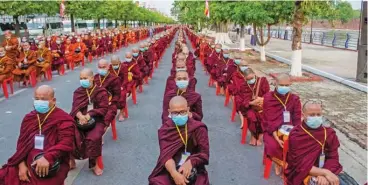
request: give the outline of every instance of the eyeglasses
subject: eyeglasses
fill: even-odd
[[[323,104],[322,100],[316,99],[310,99],[306,101],[303,105],[303,111],[305,107],[307,104],[316,104],[321,105],[322,108]]]
[[[187,114],[188,111],[187,110],[183,110],[181,111],[177,111],[171,112],[171,116],[175,116],[174,117],[179,115],[183,115],[182,116]]]

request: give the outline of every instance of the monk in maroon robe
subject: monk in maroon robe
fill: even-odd
[[[188,73],[190,77],[194,76],[195,72],[195,63],[188,61],[185,54],[183,53],[179,53],[176,58],[174,63],[173,64],[171,73],[172,75],[172,72],[175,72],[177,67],[176,68],[177,61],[184,61],[186,66],[186,70]]]
[[[210,54],[207,60],[207,62],[206,66],[207,70],[210,74],[212,79],[217,81],[217,75],[216,77],[217,69],[217,65],[221,62],[223,62],[223,56],[222,51],[221,47],[222,48],[221,44],[216,44],[215,51]]]
[[[150,42],[146,42],[148,43],[145,43],[145,49],[144,53],[143,53],[146,64],[147,68],[148,66],[148,71],[146,75],[149,76],[151,75],[153,68],[154,59],[153,56],[154,58],[154,53],[152,51],[152,47],[150,47]]]
[[[139,47],[139,58],[143,59],[142,60],[140,67],[142,76],[142,78],[148,77],[149,75],[149,68],[148,63],[150,63],[146,61],[145,52],[145,43],[141,43]]]
[[[121,93],[120,98],[117,104],[117,109],[119,109],[120,110],[118,118],[119,121],[123,121],[124,119],[124,109],[126,105],[126,90],[123,85],[124,85],[123,82],[126,81],[126,77],[125,75],[127,72],[127,68],[126,70],[125,65],[122,64],[119,58],[115,55],[114,54],[111,58],[111,65],[109,70],[110,74],[115,76],[118,77],[119,77],[121,83],[120,90]]]
[[[277,84],[275,90],[269,92],[264,95],[263,108],[264,120],[263,120],[265,131],[264,135],[265,151],[266,156],[270,158],[276,162],[275,169],[277,175],[281,174],[280,167],[280,162],[277,162],[283,159],[282,150],[284,142],[280,136],[278,131],[282,125],[289,125],[296,126],[301,124],[301,104],[299,96],[290,92],[291,81],[289,76],[285,74],[282,74],[277,77],[276,82]]]
[[[65,64],[64,53],[65,55],[65,45],[62,43],[60,38],[57,38],[55,42],[51,45],[52,59],[52,70],[58,70],[62,67],[61,66]]]
[[[168,109],[170,100],[175,96],[183,96],[188,102],[190,109],[191,114],[194,120],[201,121],[203,117],[202,106],[202,102],[201,95],[193,91],[188,90],[189,81],[189,77],[187,72],[185,71],[180,71],[176,73],[175,79],[176,85],[177,87],[169,91],[164,95],[163,104],[163,109],[162,118],[163,124],[168,118],[168,114],[169,116]]]
[[[120,100],[121,92],[121,83],[120,78],[113,74],[109,73],[110,65],[108,61],[103,59],[101,59],[98,63],[98,72],[99,73],[94,76],[94,84],[107,90],[109,95],[109,105],[107,114],[104,116],[105,124],[106,125],[110,125],[111,122],[115,119],[117,112],[117,108]]]
[[[241,58],[240,54],[236,53],[235,52],[234,59],[235,64],[236,62],[237,68],[234,72],[230,74],[230,79],[227,87],[228,89],[229,95],[234,95],[237,87],[240,86],[237,84],[241,83],[239,84],[243,83],[244,75],[242,74],[246,71],[245,70],[249,68],[248,65],[247,61]],[[237,111],[239,111],[238,108]]]
[[[34,99],[34,104],[35,110],[32,111],[25,116],[21,124],[20,133],[17,142],[16,152],[0,170],[0,185],[63,185],[69,171],[69,156],[73,149],[75,125],[73,118],[56,106],[56,100],[54,96],[53,88],[45,85],[36,88]],[[50,165],[53,165],[57,160],[60,161],[60,167],[56,174],[47,178],[41,178],[48,175]],[[41,145],[35,145],[35,138],[40,132],[43,136],[44,140]],[[33,161],[34,157],[42,152],[44,156],[35,161]],[[38,124],[42,124],[41,131]],[[38,123],[37,119],[42,121],[42,123]]]
[[[133,48],[132,51],[133,58],[132,56],[132,62],[137,64],[139,68],[141,74],[141,78],[142,77],[140,81],[137,81],[136,87],[137,86],[142,85],[143,83],[144,70],[145,66],[145,61],[143,55],[141,55],[138,48]]]
[[[125,74],[126,80],[122,83],[124,83],[124,87],[129,95],[131,93],[134,85],[135,87],[142,79],[142,75],[138,64],[134,62],[133,61],[133,57],[131,52],[126,52],[124,66],[125,64],[124,68],[126,68]]]
[[[270,91],[270,87],[268,82],[265,77],[257,77],[251,68],[249,68],[243,72],[241,78],[235,79],[236,83],[235,98],[235,103],[239,111],[239,115],[243,115],[241,117],[242,122],[241,129],[243,125],[243,119],[247,119],[248,127],[251,133],[251,139],[249,144],[254,146],[262,144],[263,133],[264,129],[262,126],[263,115],[262,108],[263,100],[263,96]]]
[[[303,107],[303,123],[294,127],[291,131],[289,137],[289,148],[287,158],[287,166],[285,173],[288,185],[303,185],[307,184],[311,181],[317,182],[317,184],[340,184],[338,175],[342,172],[342,167],[339,161],[338,149],[340,145],[336,134],[333,128],[323,126],[322,111],[322,107],[321,102],[313,101],[308,101]],[[324,155],[324,159],[320,157]]]
[[[234,60],[230,58],[230,54],[229,50],[225,49],[227,50],[223,50],[223,59],[217,64],[216,73],[216,79],[220,88],[220,94],[224,94],[225,91],[229,82],[230,82],[231,74],[235,72],[237,70],[237,66],[234,61]]]
[[[209,146],[208,131],[206,125],[201,122],[190,118],[190,109],[187,101],[182,96],[174,96],[169,103],[169,113],[172,119],[168,119],[161,127],[158,131],[159,142],[160,146],[160,155],[158,159],[157,164],[148,179],[150,185],[158,185],[187,184],[189,175],[194,167],[197,171],[197,178],[193,185],[209,185],[209,181],[207,172],[205,168],[209,161]],[[185,154],[186,159],[182,158]]]
[[[93,118],[95,121],[95,127],[88,131],[80,130],[76,134],[76,141],[77,147],[73,157],[77,159],[89,159],[89,167],[93,168],[95,175],[102,175],[103,171],[101,167],[98,166],[96,162],[98,157],[102,155],[102,137],[105,132],[105,128],[109,126],[105,122],[104,118],[108,110],[109,103],[108,98],[108,93],[106,89],[95,84],[94,83],[94,78],[93,73],[90,69],[86,68],[81,71],[80,76],[80,80],[81,86],[74,91],[72,109],[70,115],[78,122],[82,125],[87,124],[88,121]],[[75,163],[74,159],[71,159],[71,168],[75,168]]]
[[[186,66],[186,64],[184,60],[177,60],[176,64],[176,68],[171,69],[171,75],[167,78],[166,83],[164,94],[165,94],[169,91],[176,88],[177,87],[176,84],[175,79],[177,70],[178,71],[186,71],[188,70]],[[195,75],[190,75],[188,72],[189,78],[188,90],[193,91],[195,91],[195,87],[197,83],[197,79],[193,76]]]

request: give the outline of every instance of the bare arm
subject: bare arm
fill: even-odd
[[[175,161],[173,159],[169,159],[165,164],[165,167],[167,171],[168,171],[171,176],[174,176],[175,173],[177,173],[176,168]]]

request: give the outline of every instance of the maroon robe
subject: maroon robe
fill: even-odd
[[[202,106],[202,102],[201,95],[194,91],[189,91],[188,88],[186,92],[182,92],[176,87],[169,91],[164,95],[163,104],[163,109],[162,118],[163,124],[168,118],[169,113],[168,111],[169,107],[169,103],[172,98],[179,95],[183,96],[187,101],[188,103],[188,107],[190,107],[190,111],[192,114],[194,119],[200,122],[203,118]]]
[[[176,164],[179,163],[181,156],[185,149],[185,147],[180,137],[174,124],[170,118],[168,121],[164,123],[158,131],[159,142],[160,148],[160,155],[158,159],[157,164],[148,179],[149,181],[149,185],[170,185],[174,183],[170,175],[167,171],[165,167],[165,163],[170,159],[174,160]],[[198,173],[196,183],[193,185],[209,185],[209,181],[207,172],[204,165],[208,165],[209,161],[209,146],[208,131],[206,125],[199,121],[193,119],[189,119],[187,123],[188,135],[188,140],[187,151],[192,154],[186,160],[190,160],[193,167],[197,169]],[[180,127],[181,134],[185,134],[184,127]]]
[[[287,161],[288,165],[285,173],[287,180],[288,185],[303,185],[303,181],[308,175],[313,166],[318,167],[319,163],[319,157],[322,151],[321,145],[317,143],[314,139],[303,130],[301,126],[309,132],[319,141],[323,143],[325,136],[323,126],[316,129],[310,129],[304,122],[300,125],[299,125],[292,129],[289,136],[289,148],[287,157]],[[337,175],[342,171],[342,167],[339,162],[339,158],[338,149],[340,145],[339,141],[333,128],[326,128],[327,137],[324,150],[325,158],[325,162],[323,168],[329,170],[333,173]]]
[[[85,88],[80,87],[74,91],[72,109],[70,114],[76,121],[77,119],[76,115],[80,111],[84,116],[88,113],[91,117],[95,119],[96,125],[92,130],[86,131],[82,131],[76,132],[76,142],[77,146],[74,156],[77,159],[84,159],[89,158],[89,167],[93,167],[96,165],[96,161],[97,157],[101,156],[102,152],[102,137],[105,131],[104,129],[108,125],[105,125],[104,118],[108,110],[108,94],[107,89],[96,86],[90,97],[93,104],[93,109],[87,112],[89,101],[87,93]],[[91,91],[91,89],[88,90]]]
[[[218,53],[215,51],[213,52],[209,55],[209,56],[207,60],[207,65],[206,63],[207,69],[207,70],[210,74],[212,78],[212,79],[217,80],[216,78],[217,76],[216,77],[217,69],[216,70],[218,63],[222,62],[223,57],[222,52]]]
[[[46,120],[42,127],[42,133],[45,137],[44,148],[44,156],[49,163],[52,164],[58,159],[61,161],[60,168],[56,176],[50,178],[44,179],[39,178],[34,172],[31,167],[34,157],[42,151],[34,148],[34,138],[36,134],[39,134],[38,120],[36,111],[32,111],[25,116],[22,122],[20,130],[20,134],[18,138],[16,152],[0,170],[0,185],[35,185],[33,184],[42,185],[63,185],[64,181],[67,177],[69,170],[69,155],[73,150],[75,126],[74,119],[62,110],[56,107]],[[20,181],[18,173],[19,173],[18,166],[21,161],[25,161],[29,171],[31,172],[30,182]],[[44,120],[47,114],[40,114],[40,120]]]
[[[121,85],[120,78],[113,74],[108,73],[107,76],[102,76],[98,74],[97,73],[94,77],[94,82],[97,86],[105,88],[108,92],[109,96],[109,102],[110,104],[108,108],[108,111],[104,118],[105,122],[105,125],[110,125],[110,123],[114,120],[117,113],[117,107],[119,103],[121,94]]]
[[[228,91],[230,95],[234,95],[236,91],[238,86],[239,86],[238,84],[244,83],[242,82],[246,79],[244,79],[244,76],[240,70],[238,66],[238,69],[232,73],[230,78],[230,82],[227,87],[228,89]]]
[[[145,75],[145,76],[149,76],[151,74],[153,67],[154,58],[153,58],[154,56],[152,52],[152,50],[150,46],[149,49],[143,53],[146,64],[146,65],[148,68],[148,70],[146,74]]]
[[[216,79],[220,86],[225,88],[225,90],[227,86],[230,81],[231,77],[231,73],[232,75],[237,69],[238,68],[233,59],[225,59],[223,58],[218,64],[216,70]]]
[[[123,85],[125,90],[126,88],[127,93],[131,93],[133,86],[136,86],[142,79],[142,75],[140,70],[139,65],[132,60],[131,62],[124,62],[123,64],[125,69],[127,70],[124,70],[125,75],[124,75],[125,77],[124,85]],[[129,72],[133,73],[133,76],[132,81],[129,82],[128,78],[128,74]]]
[[[265,128],[264,138],[265,148],[266,155],[270,157],[275,157],[280,160],[284,158],[282,158],[282,149],[277,141],[273,138],[273,132],[276,131],[284,124],[296,126],[301,124],[301,104],[299,96],[291,93],[285,95],[280,94],[275,91],[270,91],[264,95],[263,111],[264,117],[264,123],[263,127]],[[284,123],[283,118],[283,114],[284,108],[282,104],[275,98],[275,95],[280,98],[280,99],[284,104],[288,95],[290,94],[288,100],[286,104],[286,110],[290,112],[290,123]]]
[[[124,109],[126,105],[126,93],[127,93],[123,83],[126,79],[125,74],[127,70],[121,62],[120,64],[120,68],[116,70],[114,70],[111,66],[109,70],[109,71],[111,75],[115,75],[115,76],[120,78],[120,87],[121,93],[120,98],[117,104],[117,109]]]
[[[53,43],[51,46],[51,50],[53,53],[52,67],[55,71],[58,67],[59,66],[65,64],[65,60],[64,56],[65,52],[65,45],[63,44],[59,44]],[[60,56],[58,57],[54,57],[54,53],[56,53]]]
[[[249,105],[249,102],[253,100],[253,95],[255,96],[257,87],[259,83],[259,86],[258,97],[262,97],[271,90],[268,82],[266,78],[264,77],[257,77],[256,83],[248,85],[246,80],[244,78],[240,79],[239,79],[234,97],[236,106],[238,111],[241,111],[242,115],[248,120],[248,127],[253,136],[255,136],[258,140],[258,135],[263,133],[264,129],[262,125],[263,116],[263,112],[258,112]]]
[[[140,52],[137,57],[134,57],[133,55],[132,62],[138,63],[136,64],[138,65],[141,75],[141,80],[136,82],[138,83],[135,85],[139,86],[137,85],[142,85],[143,83],[143,77],[145,73],[145,61],[143,56]]]
[[[195,59],[192,52],[191,51],[186,59],[186,62],[187,66],[188,66],[193,69],[194,73],[196,69],[195,63]]]
[[[165,92],[164,90],[164,95],[169,91],[173,89],[176,89],[177,88],[175,80],[175,75],[172,75],[168,77],[166,81]],[[194,77],[190,77],[189,80],[188,88],[187,89],[191,91],[195,91],[195,87],[197,83],[197,79]]]

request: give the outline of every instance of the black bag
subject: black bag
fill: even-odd
[[[76,121],[77,128],[83,131],[87,131],[92,129],[94,128],[96,124],[95,119],[91,118],[87,123],[88,124],[81,125],[79,122],[79,120]]]
[[[42,57],[40,57],[36,60],[40,63],[41,63],[45,61],[46,60]]]
[[[23,70],[27,69],[29,66],[28,64],[22,64],[20,68]]]
[[[59,159],[56,159],[54,163],[50,165],[48,175],[47,175],[43,177],[38,176],[38,178],[47,178],[54,177],[56,175],[60,168],[60,163],[61,163]],[[33,161],[35,161],[41,158],[42,156],[43,158],[44,153],[40,153],[38,154],[34,157]],[[35,172],[36,166],[32,166],[33,171]]]
[[[81,49],[80,48],[76,48],[75,51],[75,53],[80,53],[81,51]]]

